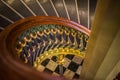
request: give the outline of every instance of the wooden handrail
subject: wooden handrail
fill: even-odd
[[[15,45],[16,39],[20,33],[34,26],[45,24],[57,24],[67,26],[73,28],[82,32],[88,35],[90,34],[90,30],[89,30],[86,28],[74,22],[63,18],[59,18],[50,16],[37,16],[35,17],[29,17],[18,21],[13,24],[9,25],[5,30],[1,32],[0,37],[0,63],[1,63],[0,67],[0,71],[1,79],[4,80],[8,79],[13,80],[34,80],[32,79],[37,80],[64,80],[63,78],[49,75],[50,74],[42,73],[27,65],[26,65],[17,57],[15,49]]]

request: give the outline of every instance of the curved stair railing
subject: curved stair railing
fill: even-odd
[[[1,32],[0,39],[1,44],[0,47],[0,61],[1,65],[0,68],[2,72],[0,72],[1,77],[3,80],[8,78],[14,80],[14,79],[19,80],[23,79],[30,80],[58,80],[58,79],[62,80],[64,78],[60,77],[52,76],[48,74],[37,71],[39,64],[41,63],[47,58],[51,56],[55,56],[57,57],[57,61],[59,65],[62,65],[64,61],[64,56],[68,54],[70,54],[82,57],[84,60],[85,55],[86,45],[89,37],[90,31],[86,28],[72,21],[62,18],[53,17],[45,16],[37,16],[35,17],[31,17],[24,19],[20,20],[9,26],[3,31]]]

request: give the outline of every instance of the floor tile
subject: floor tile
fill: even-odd
[[[76,72],[76,73],[80,75],[82,67],[83,66],[79,66]]]
[[[68,67],[68,69],[72,70],[73,72],[77,72],[76,71],[79,66],[80,65],[74,62],[72,60],[70,64]]]
[[[62,75],[69,79],[72,79],[75,73],[73,71],[66,69],[65,73]]]
[[[45,67],[41,65],[39,65],[37,69],[38,70],[41,72],[45,69]]]
[[[50,59],[47,58],[47,59],[42,62],[41,65],[46,66],[50,60]]]
[[[53,71],[55,70],[58,64],[55,62],[51,60],[50,60],[48,64],[46,65],[46,69],[47,68]]]
[[[65,59],[65,63],[62,65],[67,68],[69,65],[71,61],[70,59],[66,58]]]
[[[75,57],[71,60],[77,63],[78,64],[80,64],[81,63],[83,59],[82,58],[78,56],[73,56]]]

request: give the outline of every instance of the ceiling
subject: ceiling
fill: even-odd
[[[97,0],[0,0],[0,29],[1,31],[4,30],[5,27],[13,23],[18,20],[23,19],[26,17],[33,16],[55,16],[59,17],[68,18],[68,19],[76,22],[84,26],[89,29],[91,29],[91,24],[93,20],[96,4]]]

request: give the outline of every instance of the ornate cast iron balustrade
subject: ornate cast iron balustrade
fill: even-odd
[[[85,51],[88,38],[89,37],[85,34],[77,30],[70,28],[69,28],[66,26],[50,24],[51,25],[41,25],[35,26],[21,33],[17,40],[16,47],[17,53],[24,62],[30,64],[32,66],[37,64],[35,63],[39,64],[39,61],[43,61],[45,57],[55,55],[62,54],[66,55],[67,54],[71,54],[79,56],[81,56],[83,59],[85,55],[84,51]]]

